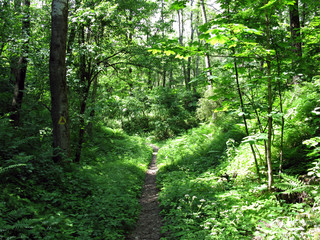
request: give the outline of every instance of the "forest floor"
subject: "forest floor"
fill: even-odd
[[[161,237],[161,231],[160,233],[162,218],[161,220],[158,198],[158,190],[156,186],[156,174],[158,170],[156,163],[157,155],[159,148],[153,145],[152,144],[153,150],[153,155],[152,160],[147,171],[145,181],[142,192],[142,195],[140,200],[141,210],[139,218],[137,222],[136,228],[125,240],[159,240]]]

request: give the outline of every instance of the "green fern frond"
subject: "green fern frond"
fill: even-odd
[[[306,185],[300,180],[299,180],[297,176],[292,176],[282,173],[281,175],[282,179],[281,182],[275,184],[276,187],[285,192],[283,193],[290,193],[307,191],[310,187],[311,186]]]
[[[26,166],[26,164],[14,164],[12,165],[11,165],[7,167],[0,167],[0,175],[5,173],[12,169]]]
[[[18,221],[12,225],[12,228],[16,230],[27,229],[32,229],[34,224],[36,221],[33,219],[23,219]]]

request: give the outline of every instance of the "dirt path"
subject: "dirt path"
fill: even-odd
[[[145,183],[143,187],[142,194],[140,201],[141,207],[141,212],[137,224],[136,228],[125,240],[160,240],[160,229],[162,220],[159,214],[160,211],[158,201],[158,190],[156,187],[156,174],[158,169],[156,165],[157,151],[158,153],[159,148],[152,145],[153,149],[153,157],[146,174]]]

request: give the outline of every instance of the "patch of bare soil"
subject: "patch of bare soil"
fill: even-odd
[[[125,240],[159,240],[161,237],[160,231],[161,225],[162,220],[160,216],[160,212],[158,200],[158,190],[156,186],[156,174],[158,169],[156,165],[157,151],[158,153],[159,148],[152,145],[153,149],[153,157],[146,174],[145,183],[143,187],[141,199],[140,198],[141,210],[140,215],[137,223],[136,228]]]

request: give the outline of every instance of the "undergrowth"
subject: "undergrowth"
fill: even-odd
[[[25,160],[22,164],[4,166],[0,169],[2,193],[0,197],[0,239],[111,239],[124,239],[127,232],[133,228],[139,212],[139,198],[144,179],[146,169],[152,155],[152,149],[146,145],[144,139],[137,137],[130,137],[122,132],[106,128],[100,128],[95,131],[95,137],[93,141],[87,143],[83,155],[83,159],[81,165],[67,164],[63,166],[54,164],[51,159],[51,154],[47,152],[41,153],[37,152],[33,155],[25,156],[21,155]],[[10,162],[9,157],[6,162]]]
[[[235,125],[231,131],[224,131],[212,125],[203,125],[187,134],[169,142],[161,148],[158,154],[159,171],[158,178],[158,185],[161,190],[159,198],[165,223],[162,229],[166,240],[181,239],[217,239],[221,240],[238,239],[320,239],[320,224],[319,189],[318,185],[305,186],[297,177],[283,174],[281,179],[277,178],[275,184],[279,192],[268,192],[265,178],[260,184],[255,176],[253,158],[248,155],[248,150],[246,144],[240,143],[241,137],[241,129]],[[285,194],[291,194],[296,193],[305,193],[304,201],[286,202]]]

